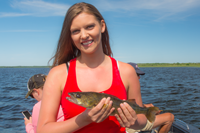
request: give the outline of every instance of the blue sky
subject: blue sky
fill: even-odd
[[[107,24],[110,36],[111,47],[113,51],[114,57],[118,60],[125,62],[146,63],[173,63],[200,62],[200,0],[95,0],[88,0],[83,2],[92,3],[102,14]],[[59,37],[65,15],[69,7],[75,3],[83,1],[75,0],[0,0],[0,66],[45,66],[53,55],[54,54]]]

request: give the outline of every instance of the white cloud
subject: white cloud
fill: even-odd
[[[0,13],[0,17],[16,17],[25,16],[29,16],[31,14],[25,13]]]
[[[0,30],[0,32],[47,32],[47,30]]]
[[[195,7],[199,7],[200,5],[200,1],[198,0],[131,0],[115,1],[101,0],[99,4],[99,7],[106,11],[115,11],[120,9],[121,10],[129,11],[146,10],[155,10],[163,12],[177,12],[186,11],[190,9]]]
[[[92,3],[101,11],[104,12],[116,12],[115,15],[133,16],[142,17],[147,17],[152,19],[156,21],[160,21],[164,19],[183,19],[187,17],[195,14],[199,14],[200,2],[200,0],[102,0],[98,1],[89,1]],[[16,0],[12,2],[11,7],[21,13],[0,13],[0,17],[7,17],[28,16],[63,16],[67,13],[66,12],[71,5],[70,4],[66,4],[47,2],[43,0]]]
[[[200,1],[198,0],[122,0],[118,1],[110,0],[111,1],[106,0],[102,0],[97,4],[96,5],[103,11],[107,11],[122,12],[122,11],[128,15],[144,15],[153,17],[157,20],[165,19],[179,15],[180,18],[182,18],[190,16],[192,14],[198,13],[192,10],[198,9],[197,10],[200,8]]]
[[[22,13],[8,13],[0,14],[0,17],[6,17],[7,14],[7,17],[14,17],[18,15],[19,16],[23,16],[27,15],[32,16],[42,16],[40,17],[47,16],[63,16],[67,13],[66,12],[70,6],[71,5],[65,4],[61,4],[46,2],[42,0],[21,0],[17,1],[13,1],[13,3],[11,5],[12,8],[19,10],[21,10]]]

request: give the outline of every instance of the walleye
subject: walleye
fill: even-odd
[[[101,100],[101,99],[105,98],[110,97],[113,102],[112,105],[115,109],[112,113],[111,115],[118,114],[117,108],[120,108],[120,104],[124,102],[128,103],[131,107],[135,110],[136,114],[145,114],[145,115],[150,122],[154,122],[155,120],[155,115],[159,110],[159,108],[157,107],[152,107],[146,108],[138,106],[133,100],[122,100],[112,95],[107,94],[103,93],[91,92],[69,92],[71,93],[67,93],[72,97],[66,97],[66,99],[73,103],[74,103],[83,107],[91,109],[92,108],[96,106]],[[103,106],[106,107],[108,106]]]

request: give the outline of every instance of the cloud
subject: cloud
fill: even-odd
[[[0,32],[49,32],[46,30],[0,30]]]
[[[102,0],[97,4],[96,4],[101,10],[102,11],[124,12],[124,14],[136,16],[142,15],[147,16],[154,17],[156,21],[158,21],[164,19],[168,19],[171,17],[173,17],[179,15],[181,19],[182,18],[187,17],[196,13],[197,14],[196,9],[197,11],[200,7],[200,1],[198,0],[122,0],[124,1],[118,0]]]
[[[46,2],[41,0],[20,0],[18,1],[13,1],[11,5],[12,8],[16,10],[21,10],[19,11],[23,13],[0,13],[0,17],[8,17],[25,16],[37,16],[41,17],[52,16],[63,16],[67,13],[66,12],[70,6],[71,5],[66,4],[62,4]]]
[[[16,17],[25,16],[29,16],[31,14],[25,13],[0,13],[0,17]]]
[[[146,18],[150,18],[155,21],[160,21],[164,20],[169,19],[177,20],[186,18],[195,14],[199,14],[200,2],[200,0],[109,0],[91,1],[89,0],[92,4],[96,6],[101,12],[115,12],[115,15],[122,16],[133,16]],[[66,12],[71,5],[69,4],[57,3],[47,2],[43,0],[16,0],[11,3],[11,7],[19,12],[17,13],[0,13],[0,17],[9,17],[30,16],[44,17],[49,16],[63,16],[67,13]]]

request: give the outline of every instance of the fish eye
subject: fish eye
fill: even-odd
[[[80,98],[82,97],[78,94],[76,94],[76,98]]]

